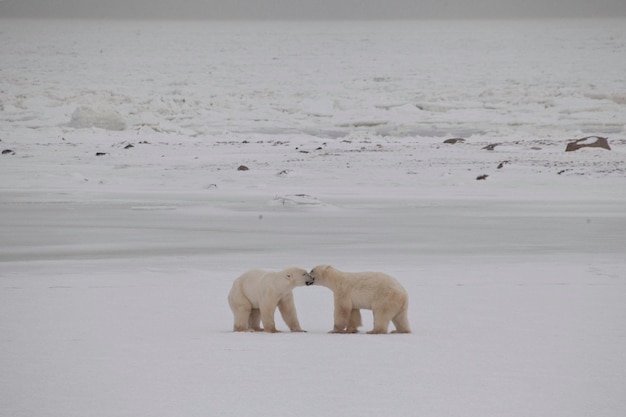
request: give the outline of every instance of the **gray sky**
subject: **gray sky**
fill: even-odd
[[[67,18],[80,17],[103,18],[107,17],[124,18],[186,18],[231,19],[235,18],[254,19],[351,19],[374,18],[452,18],[533,17],[583,17],[626,16],[626,0],[0,0],[0,17],[50,17]]]

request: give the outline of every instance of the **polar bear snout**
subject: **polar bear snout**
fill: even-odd
[[[312,284],[319,285],[326,285],[322,283],[324,282],[324,273],[329,267],[325,265],[319,265],[315,267],[309,272],[309,274],[311,278],[311,284],[306,285],[312,285]]]
[[[308,286],[313,285],[315,280],[314,275],[313,277],[310,273],[306,273],[305,271],[305,285]]]
[[[314,279],[306,270],[294,268],[295,271],[291,273],[286,275],[286,278],[291,281],[297,286],[301,286],[305,285],[308,286],[313,285]]]

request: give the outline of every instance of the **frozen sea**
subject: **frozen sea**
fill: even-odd
[[[620,417],[626,414],[626,154],[626,23],[624,19],[515,21],[275,22],[0,20],[0,294],[0,415],[13,417],[156,416],[364,416],[395,415],[493,417]],[[316,286],[294,289],[300,324],[308,333],[292,335],[278,318],[279,334],[234,334],[226,297],[234,278],[249,268],[311,267],[324,263],[349,271],[380,270],[395,276],[409,291],[411,335],[366,335],[373,322],[366,311],[361,335],[332,335],[332,293]],[[612,150],[591,147],[565,153],[567,142],[589,136],[605,136]],[[452,137],[465,139],[455,144],[443,143]]]

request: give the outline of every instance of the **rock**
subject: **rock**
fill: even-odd
[[[607,138],[603,137],[595,136],[590,136],[575,140],[572,142],[568,143],[565,150],[566,152],[575,151],[581,148],[586,147],[593,147],[602,148],[607,150],[611,150],[610,146],[609,146]],[[588,140],[595,138],[595,142],[588,143]]]
[[[96,156],[104,156],[108,154],[105,152],[98,152],[97,151]]]
[[[134,145],[130,144],[127,145],[123,148],[125,149],[129,149],[134,147]]]
[[[495,144],[490,144],[482,148],[482,149],[492,151],[494,150],[496,146],[500,145],[500,143],[493,143]]]
[[[8,154],[15,155],[15,152],[12,150],[10,149],[6,149],[2,151],[2,155],[6,155]]]
[[[237,169],[239,171],[248,171],[249,169],[248,167],[244,165],[240,165]]]
[[[478,180],[485,180],[489,177],[488,176],[487,174],[482,174],[484,175],[480,175],[475,179]]]
[[[442,143],[449,144],[464,143],[465,141],[465,139],[461,138],[449,138],[451,139],[447,139]]]
[[[502,161],[497,167],[497,169],[501,169],[507,164],[511,162],[508,160],[504,160],[506,161]]]

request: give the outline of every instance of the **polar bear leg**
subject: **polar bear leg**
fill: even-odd
[[[362,320],[361,313],[359,309],[352,309],[349,322],[347,329],[348,334],[349,333],[358,333],[358,327],[362,326]]]
[[[261,321],[260,310],[258,309],[254,309],[254,307],[251,311],[249,319],[249,324],[248,322],[249,329],[256,331],[263,331],[263,330],[260,325]]]
[[[234,317],[233,331],[238,332],[249,331],[249,322],[252,308],[252,304],[248,298],[243,294],[242,287],[240,280],[236,280],[228,296],[228,302]]]
[[[389,323],[391,319],[389,312],[384,309],[373,309],[374,323],[373,330],[366,333],[371,334],[384,334],[388,333],[388,329]]]
[[[304,332],[300,326],[298,319],[295,305],[292,293],[289,293],[280,300],[278,304],[278,308],[284,321],[292,332]]]
[[[248,326],[250,318],[251,312],[251,305],[242,304],[231,304],[231,308],[233,312],[234,318],[234,323],[233,330],[236,332],[245,331],[249,331]]]
[[[410,327],[409,325],[406,305],[392,320],[396,330],[392,333],[411,333]]]
[[[352,306],[348,303],[342,302],[341,297],[338,297],[335,293],[334,319],[334,327],[331,333],[345,333],[348,327],[352,310]]]
[[[266,299],[260,306],[260,315],[263,326],[265,332],[274,333],[278,332],[275,325],[274,316],[276,308],[278,303],[277,300],[271,299]]]

